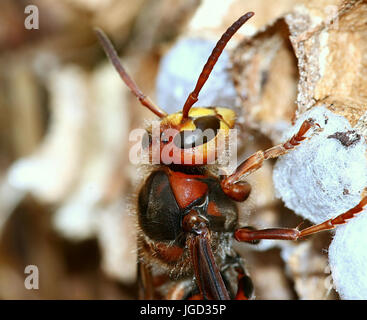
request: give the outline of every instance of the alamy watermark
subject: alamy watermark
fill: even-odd
[[[39,288],[39,271],[37,266],[35,265],[27,265],[25,268],[24,272],[26,275],[24,282],[24,285],[26,289],[31,290],[38,290]]]
[[[29,30],[35,29],[39,29],[39,10],[37,6],[35,5],[27,5],[25,8],[24,13],[27,15],[25,19],[24,24],[25,28]]]

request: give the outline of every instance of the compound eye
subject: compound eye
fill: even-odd
[[[216,134],[220,127],[220,120],[215,116],[214,116],[208,115],[210,116],[206,116],[200,117],[194,120],[194,123],[197,129],[204,131],[208,129],[212,130],[214,131],[216,136]]]
[[[195,130],[185,130],[176,135],[174,139],[174,142],[176,146],[182,149],[187,149],[199,146],[206,143],[214,138],[215,138],[220,127],[220,121],[217,117],[213,116],[204,116],[198,118],[193,121],[197,129]]]
[[[181,213],[170,185],[169,179],[165,172],[161,171],[154,171],[149,177],[139,193],[138,200],[138,217],[140,225],[145,234],[152,239],[158,241],[175,240],[182,231],[181,224]]]

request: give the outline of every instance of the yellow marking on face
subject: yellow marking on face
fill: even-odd
[[[185,123],[181,124],[182,116],[181,112],[174,113],[169,115],[162,120],[162,124],[165,125],[165,124],[170,125],[173,127],[178,126],[180,127],[180,131],[187,130],[195,130],[196,128],[191,118],[195,119],[200,117],[219,114],[223,118],[224,122],[220,120],[220,129],[228,130],[234,127],[235,121],[235,114],[233,110],[226,108],[219,107],[211,108],[198,107],[190,108],[189,115],[189,119]]]
[[[199,117],[211,115],[215,115],[215,113],[214,109],[210,108],[196,107],[198,108],[192,108],[189,112],[189,117],[197,118]]]
[[[216,107],[215,109],[219,115],[220,114],[223,118],[223,119],[228,125],[230,129],[234,127],[236,116],[234,111],[228,108]]]

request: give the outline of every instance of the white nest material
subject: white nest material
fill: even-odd
[[[344,212],[358,204],[361,199],[361,195],[367,184],[366,144],[363,137],[353,130],[345,118],[334,114],[323,107],[316,107],[301,116],[296,123],[284,136],[284,142],[298,131],[304,120],[311,118],[323,128],[321,132],[315,132],[311,129],[307,136],[312,138],[304,141],[297,147],[278,159],[273,172],[273,178],[277,196],[283,200],[286,206],[298,214],[314,223],[320,223]]]
[[[296,123],[285,135],[285,139],[289,138],[296,132],[305,119],[312,118],[320,125],[323,130],[314,134],[310,132],[311,137],[294,150],[279,159],[275,166],[273,176],[276,193],[284,202],[286,206],[298,214],[314,223],[319,223],[343,213],[357,205],[361,199],[363,191],[367,185],[366,143],[363,136],[354,131],[344,117],[335,115],[323,107],[316,107],[300,117]],[[365,210],[345,225],[337,227],[335,235],[329,250],[329,260],[335,287],[342,298],[347,299],[367,299],[367,238],[366,234],[367,226],[367,214]]]
[[[183,38],[174,45],[161,61],[157,79],[157,102],[163,109],[169,113],[173,113],[181,110],[188,96],[195,86],[198,78],[207,60],[215,46],[215,42],[210,41],[198,38]],[[232,107],[236,105],[236,99],[237,95],[229,72],[231,65],[228,52],[224,50],[213,69],[212,73],[201,91],[196,106],[215,106]]]
[[[367,213],[366,210],[355,218],[351,220],[345,225],[337,228],[332,242],[329,248],[329,262],[335,288],[343,299],[363,300],[367,299],[367,236],[366,232],[367,228]]]

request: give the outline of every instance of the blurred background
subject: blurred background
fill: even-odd
[[[139,104],[126,88],[106,58],[93,32],[95,26],[102,28],[114,43],[124,65],[143,92],[162,102],[175,89],[164,83],[158,94],[156,81],[162,59],[178,40],[189,36],[215,42],[230,24],[246,11],[255,11],[256,15],[234,38],[228,49],[230,58],[239,65],[233,50],[239,43],[292,9],[299,1],[285,0],[276,2],[235,0],[227,1],[173,0],[32,0],[1,0],[0,8],[0,299],[137,299],[134,196],[141,182],[137,167],[130,163],[128,134],[131,130],[142,126],[155,116]],[[325,249],[330,241],[329,234],[295,244],[267,245],[256,248],[242,245],[237,248],[247,259],[247,266],[253,279],[257,297],[263,299],[330,299],[338,297],[331,286]],[[277,57],[271,65],[276,71],[276,78],[264,72],[259,82],[263,87],[266,83],[275,84],[265,97],[270,101],[264,104],[272,112],[274,103],[284,104],[275,117],[256,109],[257,118],[249,116],[242,100],[232,94],[230,100],[239,117],[239,126],[242,130],[240,156],[271,146],[283,127],[290,124],[295,114],[298,75],[297,62],[288,38],[290,33],[281,21],[269,33],[280,33],[274,43],[280,43]],[[275,197],[271,182],[272,162],[252,177],[254,192],[243,212],[246,217],[252,212],[249,225],[269,227],[274,226],[296,227],[302,220],[284,207]],[[29,290],[24,287],[25,267],[33,264],[39,269],[39,290]],[[25,21],[34,11],[24,12],[28,5],[37,6],[39,17],[38,29],[26,29]],[[224,81],[223,89],[242,81],[235,77]],[[276,127],[268,123],[268,130],[258,129],[271,118]],[[194,87],[197,76],[192,74],[188,90]],[[258,47],[262,42],[263,36],[259,36],[252,44]],[[199,44],[197,56],[205,61],[208,56],[202,56]],[[184,66],[188,62],[178,58],[177,65]],[[169,112],[178,106],[162,105]],[[225,66],[224,71],[232,77],[230,70]]]

